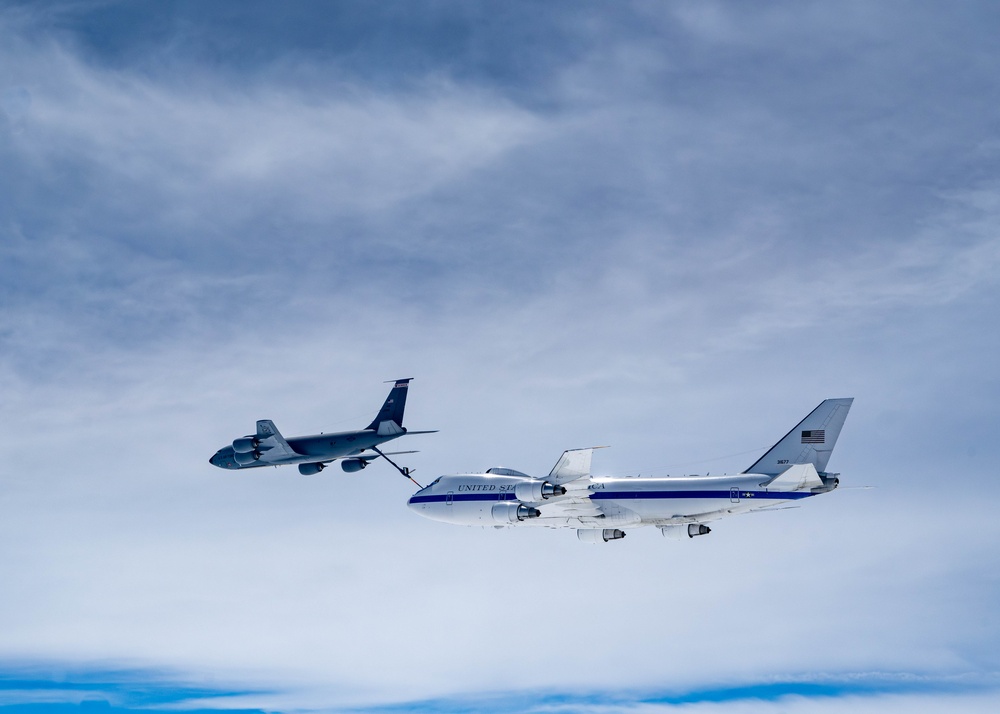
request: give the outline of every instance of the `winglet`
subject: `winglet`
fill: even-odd
[[[593,450],[608,447],[598,446],[564,451],[560,458],[550,472],[546,480],[557,485],[590,476]]]

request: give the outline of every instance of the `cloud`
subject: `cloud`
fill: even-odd
[[[626,712],[692,711],[755,712],[784,711],[821,712],[849,706],[872,712],[890,712],[903,710],[935,711],[934,706],[965,712],[987,711],[997,699],[990,683],[961,678],[946,680],[878,674],[837,679],[823,678],[812,681],[761,682],[739,687],[667,692],[586,691],[570,693],[553,689],[420,700],[344,709],[323,707],[328,711],[405,712],[467,712],[488,710],[498,712]],[[73,711],[100,706],[110,711],[146,711],[150,706],[184,711],[218,711],[250,706],[253,711],[263,701],[268,707],[310,708],[300,696],[296,701],[278,692],[237,692],[179,683],[155,672],[118,671],[76,671],[76,683],[54,682],[41,678],[8,681],[0,692],[0,706],[10,710],[22,701],[46,702],[48,711]]]

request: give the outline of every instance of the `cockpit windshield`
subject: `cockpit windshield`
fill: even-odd
[[[501,475],[505,476],[528,477],[527,474],[511,469],[502,467],[492,467],[485,472],[488,474]]]

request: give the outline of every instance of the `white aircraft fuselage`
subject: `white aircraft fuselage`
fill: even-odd
[[[518,525],[557,528],[596,529],[647,526],[665,527],[704,523],[724,516],[780,506],[835,489],[839,483],[836,477],[819,478],[817,483],[770,487],[766,484],[773,479],[765,474],[741,474],[733,476],[693,476],[678,478],[623,478],[589,477],[575,481],[567,493],[537,500],[520,501],[517,497],[518,486],[529,487],[540,480],[531,478],[486,473],[444,476],[408,499],[408,507],[426,518],[457,525],[476,526]],[[524,505],[539,512],[536,516],[524,513],[518,519],[516,505]]]
[[[668,537],[693,537],[711,532],[704,524],[729,515],[782,506],[838,488],[838,475],[823,472],[853,400],[849,399],[826,400],[745,472],[733,476],[637,477],[625,478],[595,477],[590,474],[592,448],[567,451],[546,478],[541,479],[500,467],[486,472],[442,476],[410,497],[408,507],[426,518],[458,525],[506,527],[529,526],[577,529],[579,539],[589,542],[604,542],[624,537],[624,527],[656,526]]]

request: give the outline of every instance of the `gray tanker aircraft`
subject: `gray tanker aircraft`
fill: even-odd
[[[779,507],[834,490],[839,484],[839,474],[826,472],[827,465],[854,398],[825,400],[742,474],[730,476],[688,476],[681,478],[619,478],[595,477],[590,474],[593,448],[565,451],[547,477],[541,479],[507,468],[493,468],[484,473],[442,476],[416,493],[408,501],[409,508],[430,519],[467,526],[575,528],[581,542],[600,543],[623,538],[627,527],[657,526],[664,537],[682,539],[708,534],[710,530],[706,523],[734,514]]]
[[[291,464],[298,464],[299,472],[304,475],[318,474],[331,462],[340,459],[342,468],[345,472],[357,472],[364,468],[373,460],[393,454],[414,452],[391,452],[387,454],[378,449],[379,445],[407,434],[427,434],[435,431],[409,431],[402,426],[405,404],[410,378],[396,380],[378,415],[364,430],[284,438],[271,420],[257,420],[256,433],[235,439],[230,446],[223,447],[209,460],[212,465],[227,469],[238,469]],[[407,477],[410,472],[401,469]]]

